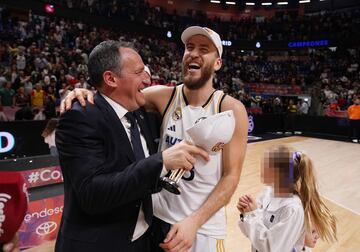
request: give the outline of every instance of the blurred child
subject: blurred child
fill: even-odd
[[[299,152],[295,152],[284,146],[276,146],[266,152],[262,164],[262,178],[264,183],[270,186],[266,188],[256,202],[252,196],[248,195],[240,197],[237,207],[241,213],[240,217],[239,226],[241,230],[250,240],[252,244],[252,251],[265,252],[269,251],[274,252],[288,252],[303,251],[306,231],[312,227],[317,231],[320,238],[332,241],[336,239],[336,224],[335,219],[323,202],[318,194],[312,163],[310,159],[304,154]]]

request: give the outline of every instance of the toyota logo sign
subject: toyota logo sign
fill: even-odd
[[[45,222],[39,225],[36,229],[36,233],[41,236],[47,235],[51,233],[56,230],[57,226],[56,222],[50,221],[49,222]]]

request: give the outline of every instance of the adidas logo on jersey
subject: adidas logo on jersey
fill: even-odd
[[[175,129],[175,125],[173,125],[167,128],[169,129],[167,130],[175,132],[176,130]]]

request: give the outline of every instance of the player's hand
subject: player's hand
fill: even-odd
[[[67,111],[71,109],[73,100],[76,99],[78,100],[81,105],[85,107],[86,105],[85,98],[87,98],[87,101],[92,104],[94,104],[94,98],[93,100],[94,95],[92,91],[85,89],[80,88],[76,88],[70,92],[61,102],[60,107],[60,114],[62,114]]]
[[[188,217],[173,225],[167,235],[163,243],[159,245],[165,252],[173,252],[177,251],[184,252],[188,251],[192,246],[194,240],[199,227],[196,223],[191,217]]]
[[[14,237],[10,242],[3,245],[2,250],[4,252],[20,252],[19,248],[18,250],[18,246],[19,236],[17,232]]]

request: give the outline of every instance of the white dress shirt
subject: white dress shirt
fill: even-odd
[[[278,198],[273,196],[272,188],[267,187],[258,199],[257,201],[258,209],[244,214],[243,219],[238,223],[241,230],[250,240],[252,244],[252,252],[258,251],[261,252],[289,252],[294,251],[301,252],[304,246],[305,233],[304,212],[302,203],[299,197],[295,195],[289,198]]]
[[[125,130],[131,145],[132,145],[131,140],[130,130],[131,124],[125,116],[125,115],[128,111],[123,107],[119,104],[103,94],[101,94],[114,110],[119,118]],[[145,220],[144,213],[142,208],[142,204],[141,204],[137,221],[135,229],[133,234],[132,241],[135,241],[145,233],[149,226]],[[149,151],[147,146],[146,141],[142,133],[141,132],[139,125],[138,126],[138,127],[140,134],[141,143],[144,151],[145,157],[145,158],[149,156]]]

